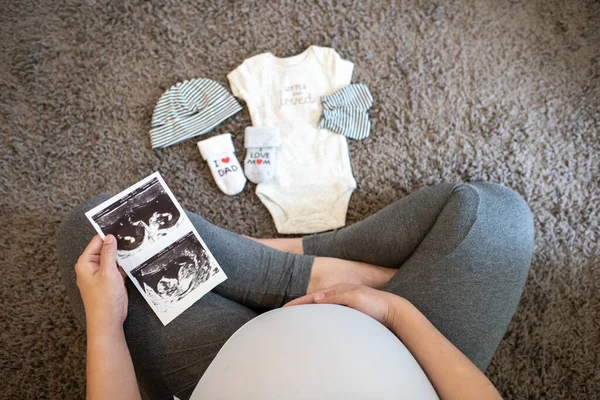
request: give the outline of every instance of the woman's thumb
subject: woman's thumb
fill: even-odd
[[[116,257],[117,247],[116,238],[112,235],[106,235],[102,248],[101,253],[100,268],[102,269],[107,268],[116,267]]]

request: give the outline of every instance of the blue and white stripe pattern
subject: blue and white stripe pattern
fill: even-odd
[[[317,128],[329,130],[355,140],[362,140],[369,136],[371,127],[371,123],[367,112],[373,103],[373,98],[367,86],[363,84],[351,84],[340,89],[329,95],[323,96],[321,98],[324,110],[322,118]]]
[[[210,131],[223,121],[241,111],[242,107],[234,97],[221,85],[217,82],[209,79],[194,79],[178,83],[166,91],[161,97],[154,110],[150,135],[153,148],[163,148],[183,141]]]

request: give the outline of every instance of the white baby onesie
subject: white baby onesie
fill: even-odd
[[[324,231],[344,226],[349,199],[356,185],[352,171],[345,137],[317,127],[322,111],[321,98],[350,83],[354,64],[344,60],[331,48],[311,46],[302,53],[288,58],[279,58],[267,52],[247,59],[228,75],[233,94],[247,102],[253,126],[279,127],[282,135],[282,143],[277,156],[275,176],[271,182],[258,184],[256,194],[271,213],[279,233],[311,233]]]

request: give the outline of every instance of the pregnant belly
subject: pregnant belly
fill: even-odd
[[[438,399],[435,391],[416,361],[402,343],[385,327],[373,319],[355,310],[335,305],[305,305],[273,310],[254,319],[238,330],[221,349],[199,382],[191,398],[195,400],[204,399],[273,400],[291,399],[314,400],[330,399],[334,400],[373,399]]]

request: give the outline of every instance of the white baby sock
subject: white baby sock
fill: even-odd
[[[254,183],[265,183],[270,181],[274,178],[275,172],[276,151],[281,144],[281,135],[278,128],[268,127],[246,127],[245,132],[245,143],[246,153],[244,171],[248,179]]]
[[[245,186],[246,180],[239,163],[234,153],[235,151],[230,133],[226,133],[198,142],[198,147],[203,158],[208,164],[214,179],[220,190],[227,195],[234,195],[240,193]]]

